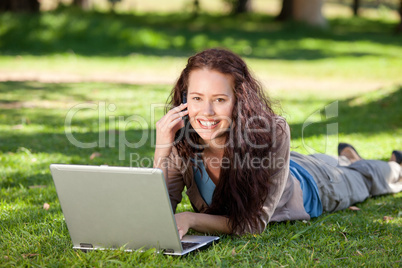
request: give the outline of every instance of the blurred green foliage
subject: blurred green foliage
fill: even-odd
[[[330,29],[315,29],[296,23],[283,23],[275,22],[272,16],[260,14],[246,14],[234,17],[230,16],[202,14],[196,17],[186,13],[164,14],[122,14],[91,12],[84,12],[66,7],[37,15],[4,13],[0,15],[0,55],[45,55],[70,52],[87,56],[125,56],[134,53],[158,55],[186,56],[193,52],[209,47],[221,46],[229,48],[241,55],[259,58],[276,58],[292,60],[299,59],[321,59],[336,56],[361,56],[377,54],[391,57],[398,53],[394,48],[399,48],[402,44],[401,38],[392,34],[395,22],[383,20],[372,20],[365,18],[342,18],[330,20]],[[386,46],[386,50],[380,49],[379,46]]]

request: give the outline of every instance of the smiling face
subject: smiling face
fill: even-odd
[[[224,133],[230,126],[232,119],[232,113],[235,102],[235,96],[233,90],[233,80],[231,76],[223,74],[215,70],[203,69],[196,69],[190,73],[189,77],[188,96],[187,94],[188,103],[189,117],[191,125],[199,135],[204,142],[211,144],[212,139],[217,144],[224,144],[226,137]]]

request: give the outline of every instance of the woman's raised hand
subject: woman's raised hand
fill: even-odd
[[[165,115],[156,123],[156,150],[158,157],[165,157],[169,156],[170,152],[171,152],[176,132],[184,126],[184,121],[181,117],[188,115],[188,110],[182,111],[187,108],[187,103],[178,106],[172,109]]]

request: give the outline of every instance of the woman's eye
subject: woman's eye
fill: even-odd
[[[200,100],[200,97],[193,97],[193,100],[197,100],[196,101]]]
[[[222,98],[218,98],[217,101],[220,102],[224,102],[226,100]]]

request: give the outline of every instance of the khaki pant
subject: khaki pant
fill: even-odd
[[[401,166],[395,162],[389,162],[374,160],[362,160],[352,163],[345,157],[338,158],[322,154],[304,155],[295,152],[291,152],[291,159],[307,170],[313,177],[317,184],[321,201],[324,211],[329,212],[345,209],[356,203],[362,202],[369,197],[373,196],[399,192],[402,191],[402,173]]]

